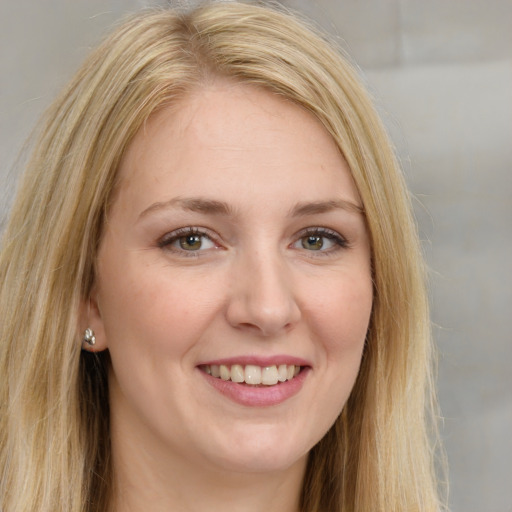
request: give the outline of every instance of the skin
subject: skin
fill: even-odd
[[[109,382],[111,398],[112,448],[116,480],[115,500],[119,511],[166,510],[296,511],[308,452],[322,437],[343,409],[357,375],[372,306],[372,289],[369,242],[359,197],[348,167],[329,134],[312,115],[293,103],[250,86],[218,81],[195,92],[177,106],[160,111],[149,120],[133,140],[120,166],[120,186],[106,224],[98,255],[98,273],[86,322],[94,329],[97,341],[94,350],[109,349],[112,361]],[[200,367],[207,362],[230,357],[273,357],[298,357],[308,363],[303,384],[297,393],[278,404],[263,406],[238,404],[214,388]],[[175,230],[195,228],[195,239]]]

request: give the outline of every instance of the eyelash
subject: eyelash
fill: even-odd
[[[179,253],[184,256],[191,257],[198,257],[202,251],[200,249],[196,250],[185,250],[172,246],[182,238],[196,236],[201,238],[202,240],[206,239],[210,240],[212,244],[218,246],[214,238],[209,231],[203,228],[191,227],[185,227],[176,230],[163,236],[158,242],[158,246],[163,249],[166,248],[171,251]],[[324,250],[309,250],[303,247],[301,248],[307,252],[313,253],[317,256],[327,256],[341,249],[346,249],[351,247],[346,238],[341,235],[337,232],[324,227],[311,227],[305,229],[298,233],[296,240],[291,245],[292,247],[308,237],[315,237],[327,239],[332,242],[335,246]]]
[[[192,250],[188,251],[184,249],[180,249],[176,247],[172,247],[173,244],[183,238],[196,236],[202,239],[207,239],[217,246],[218,245],[215,241],[214,237],[206,230],[202,228],[192,227],[185,227],[176,230],[163,236],[158,242],[158,246],[163,249],[167,249],[187,257],[198,257],[202,251],[198,250]]]
[[[316,251],[304,249],[308,252],[314,253],[317,256],[328,256],[341,249],[346,249],[350,248],[350,244],[346,238],[335,231],[324,227],[311,227],[303,230],[299,233],[295,244],[308,237],[313,237],[324,238],[334,243],[334,247],[324,250],[320,250]]]

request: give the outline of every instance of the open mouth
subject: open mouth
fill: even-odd
[[[199,369],[211,376],[225,381],[231,381],[235,383],[246,384],[254,386],[271,386],[291,380],[301,372],[302,367],[297,365],[286,365],[286,364],[266,366],[248,365],[235,364],[231,365],[213,365],[201,365]]]

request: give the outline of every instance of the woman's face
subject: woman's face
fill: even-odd
[[[197,91],[176,107],[160,111],[147,122],[133,140],[121,164],[119,191],[109,214],[99,251],[97,280],[93,295],[90,323],[96,332],[97,348],[108,348],[111,356],[110,388],[113,442],[171,460],[238,471],[273,471],[303,464],[308,451],[320,440],[341,412],[357,376],[372,306],[372,288],[369,241],[358,195],[349,168],[328,133],[313,116],[291,102],[250,86],[220,82]]]

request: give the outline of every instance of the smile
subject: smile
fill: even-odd
[[[247,365],[236,364],[230,365],[203,365],[199,368],[207,374],[219,379],[236,383],[243,383],[255,386],[271,386],[291,380],[300,373],[301,367],[297,365],[290,365],[284,364],[267,366]]]

